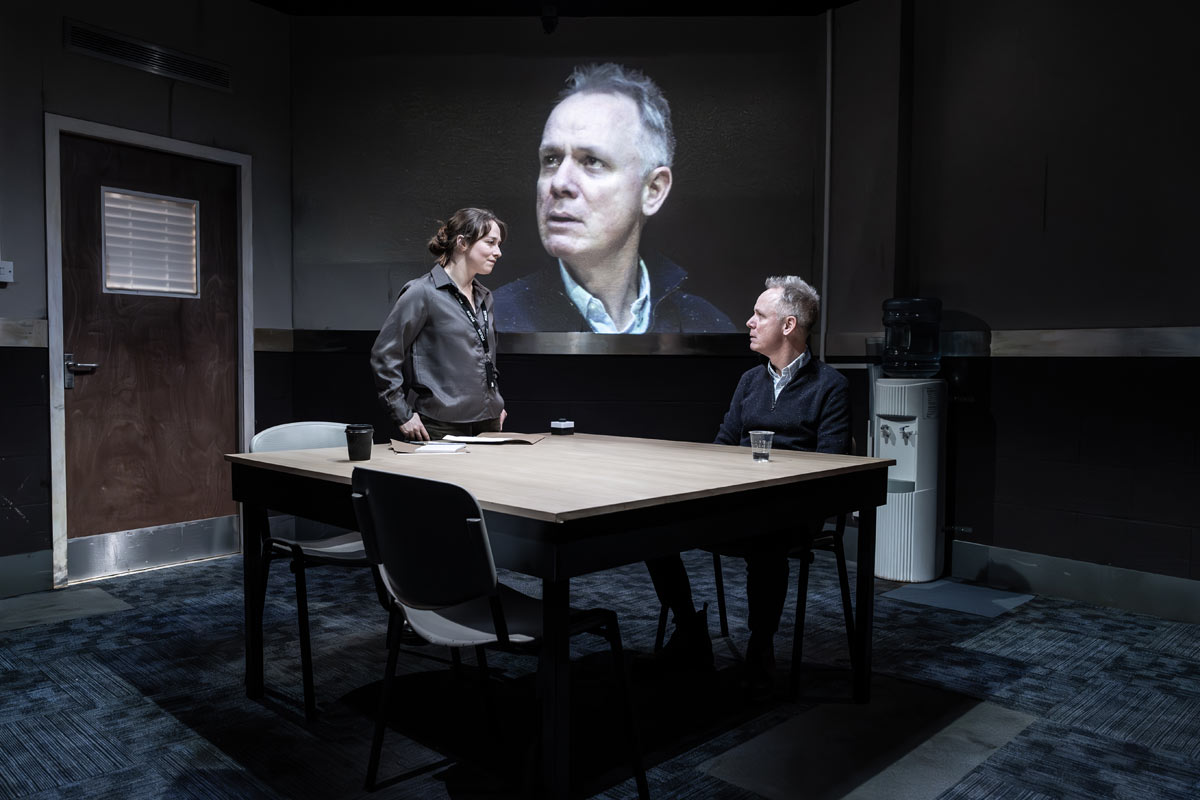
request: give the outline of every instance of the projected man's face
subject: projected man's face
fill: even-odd
[[[539,232],[546,251],[568,263],[600,263],[607,259],[636,255],[643,219],[657,211],[669,189],[670,173],[665,169],[666,179],[643,179],[643,167],[636,141],[643,129],[635,102],[624,95],[586,93],[569,96],[554,109],[546,122],[539,151],[540,172],[537,184],[537,211]]]

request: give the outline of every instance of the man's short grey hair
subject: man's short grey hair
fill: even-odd
[[[574,94],[593,93],[606,93],[627,96],[637,104],[643,132],[638,138],[638,149],[641,157],[644,176],[660,166],[672,167],[676,145],[668,102],[656,83],[640,71],[614,63],[604,63],[576,67],[566,81],[566,86],[557,99],[558,104]]]
[[[785,276],[773,276],[766,279],[765,284],[766,289],[782,289],[775,308],[780,317],[795,316],[799,326],[810,332],[816,324],[819,316],[820,297],[812,286],[797,276],[789,275]]]

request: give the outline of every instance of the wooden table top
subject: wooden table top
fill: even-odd
[[[226,455],[229,462],[348,484],[355,466],[453,482],[472,491],[483,509],[551,522],[560,522],[672,502],[810,480],[845,473],[883,469],[896,462],[887,459],[773,450],[770,462],[754,462],[747,447],[585,434],[547,436],[535,444],[469,445],[465,454],[394,453],[387,444],[375,444],[370,461],[349,462],[345,447]]]

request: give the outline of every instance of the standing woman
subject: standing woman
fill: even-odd
[[[448,434],[468,435],[501,430],[506,414],[503,400],[497,388],[496,347],[492,293],[475,279],[478,275],[489,275],[501,254],[500,245],[506,237],[506,225],[489,210],[464,207],[439,228],[427,247],[438,259],[430,272],[407,283],[402,289],[372,348],[371,362],[380,399],[389,410],[403,439],[417,441],[439,439]]]

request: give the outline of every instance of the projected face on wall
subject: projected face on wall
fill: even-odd
[[[660,254],[642,251],[642,229],[666,201],[672,185],[671,167],[675,146],[669,105],[656,83],[638,71],[612,63],[576,68],[568,79],[566,89],[546,121],[538,149],[539,171],[536,188],[537,226],[542,245],[555,262],[542,271],[499,288],[496,293],[497,329],[512,332],[589,331],[599,333],[719,333],[737,330],[728,317],[708,301],[685,290],[686,271]]]
[[[532,335],[501,337],[505,346],[572,352],[594,346],[608,352],[651,352],[662,334],[746,334],[742,323],[769,274],[797,274],[813,282],[820,265],[824,144],[824,22],[790,16],[765,23],[759,18],[575,20],[548,39],[535,19],[461,19],[453,24],[459,49],[448,52],[433,32],[440,25],[397,18],[346,22],[347,34],[331,38],[318,22],[300,24],[306,54],[293,70],[293,245],[297,314],[326,326],[377,325],[402,285],[430,270],[428,234],[457,207],[488,207],[509,225],[503,257],[483,283],[494,293],[497,330]],[[346,322],[328,320],[343,296]],[[705,336],[689,336],[687,348],[704,350]],[[534,333],[588,334],[538,338]],[[731,343],[711,337],[716,350]],[[380,303],[364,313],[358,303]]]

